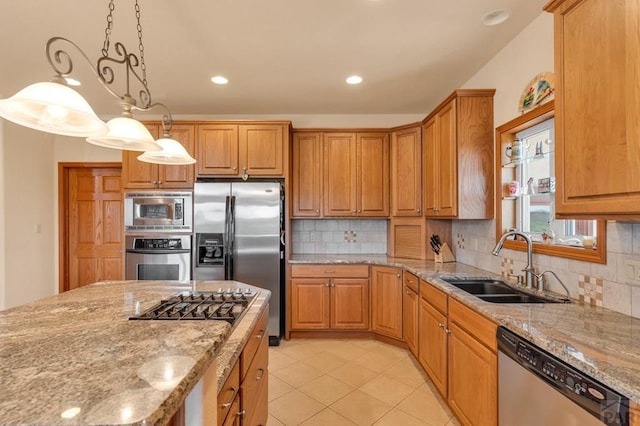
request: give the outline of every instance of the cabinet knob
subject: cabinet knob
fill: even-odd
[[[316,215],[319,215],[320,211],[319,210],[315,210]]]
[[[330,283],[326,283],[325,285],[326,287],[330,287]]]
[[[243,410],[237,413],[237,417],[238,416],[242,418],[244,418],[245,417],[247,413],[245,409],[243,409]]]
[[[361,213],[361,210],[359,209],[358,208],[357,213]]]
[[[256,377],[256,381],[257,381],[261,380],[264,376],[265,370],[261,368],[257,370],[259,374]]]
[[[232,167],[232,169],[233,171],[237,171],[237,167],[233,166],[235,167]]]
[[[400,278],[401,276],[401,274],[399,273],[395,275],[398,277],[396,278]]]
[[[229,390],[233,393],[232,394],[230,401],[221,405],[221,407],[226,409],[232,405],[234,399],[237,392],[237,390],[235,387],[231,387]]]
[[[416,212],[419,213],[422,211],[420,209],[416,209]]]
[[[449,334],[453,332],[449,329],[446,329],[444,330],[446,334]]]
[[[438,327],[440,328],[444,328],[444,324],[442,323],[438,323]]]
[[[157,181],[157,184],[161,184],[164,182],[160,181]]]
[[[409,295],[411,295],[412,292],[408,290],[406,290],[406,294]]]

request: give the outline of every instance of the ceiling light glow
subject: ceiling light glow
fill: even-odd
[[[211,81],[216,84],[223,85],[227,84],[228,83],[228,79],[222,76],[215,76],[211,78]]]
[[[492,11],[485,14],[482,19],[483,24],[487,26],[494,26],[500,24],[504,22],[509,18],[511,13],[509,9],[499,9]]]
[[[354,85],[362,83],[363,79],[362,77],[356,75],[352,75],[346,79],[346,82],[349,84]]]

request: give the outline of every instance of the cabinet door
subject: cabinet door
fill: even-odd
[[[199,175],[238,175],[238,125],[212,124],[198,126],[198,131],[196,143],[197,161],[197,169]]]
[[[419,302],[419,355],[418,359],[442,396],[446,398],[447,392],[447,332],[446,334],[447,318],[443,314],[436,309],[424,298],[420,297]]]
[[[356,137],[354,133],[328,133],[323,135],[323,191],[324,195],[323,210],[324,216],[356,216],[356,166],[357,162]]]
[[[423,187],[424,207],[424,214],[428,217],[437,217],[438,199],[439,169],[437,156],[438,152],[436,126],[436,117],[432,118],[423,125],[423,139],[424,143],[423,148],[423,175],[424,183]]]
[[[357,178],[356,185],[357,203],[357,215],[368,217],[389,217],[389,142],[387,133],[357,133],[357,164],[356,168]]]
[[[372,277],[371,283],[372,287],[372,331],[392,337],[402,339],[403,334],[402,321],[403,317],[402,312],[402,274],[400,269],[389,267],[371,267]]]
[[[329,329],[330,325],[329,317],[330,311],[330,285],[328,279],[300,278],[291,280],[291,330],[316,330]]]
[[[403,322],[404,339],[411,352],[416,356],[418,356],[418,344],[419,338],[418,334],[419,306],[419,297],[417,293],[405,285],[404,289]]]
[[[437,118],[436,136],[437,146],[438,177],[437,192],[438,207],[437,216],[444,217],[454,217],[457,213],[457,164],[456,160],[457,150],[456,119],[456,100],[454,99],[438,113]]]
[[[135,151],[122,151],[122,187],[125,189],[154,189],[158,187],[158,165],[140,161],[136,158],[143,152]],[[145,126],[150,132],[154,139],[157,139],[159,134],[159,126],[154,124],[146,124]]]
[[[322,170],[322,137],[320,133],[297,133],[293,135],[292,161],[293,165],[292,199],[293,211],[293,217],[319,217],[321,212]]]
[[[331,319],[330,323],[332,329],[365,330],[369,328],[369,279],[354,279],[342,278],[342,279],[331,279]]]
[[[238,129],[239,133],[239,142],[240,174],[246,171],[247,175],[264,176],[284,176],[284,171],[283,160],[284,152],[283,125],[256,125],[240,125]]]
[[[393,133],[391,141],[391,216],[422,216],[422,146],[421,130],[419,126]]]
[[[640,87],[638,83],[638,71],[640,67],[640,36],[640,5],[637,0],[600,1],[594,0],[553,2],[555,25],[555,71],[557,76],[555,137],[556,147],[556,212],[560,217],[617,218],[639,218],[638,207],[640,200],[640,101]]]
[[[195,169],[194,165],[158,165],[158,181],[160,188],[193,188]],[[182,144],[191,156],[195,158],[195,127],[191,125],[184,125],[174,124],[171,130],[171,137]]]

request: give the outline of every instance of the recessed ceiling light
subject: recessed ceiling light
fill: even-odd
[[[347,78],[346,81],[348,84],[352,84],[353,85],[362,83],[363,79],[362,77],[355,75],[354,75]]]
[[[66,77],[65,80],[69,86],[80,86],[81,84],[79,81],[69,77]]]
[[[228,83],[228,79],[222,76],[215,76],[211,78],[211,81],[216,84],[223,85]]]
[[[492,26],[500,24],[504,22],[509,18],[511,13],[509,9],[498,9],[484,15],[482,19],[483,24],[487,26]]]

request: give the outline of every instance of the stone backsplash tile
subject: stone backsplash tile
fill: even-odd
[[[340,220],[324,219],[322,220],[292,220],[292,242],[294,254],[325,254],[329,253],[346,254],[387,254],[387,220]]]

